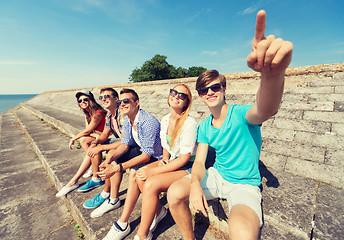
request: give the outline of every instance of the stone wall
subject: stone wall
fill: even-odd
[[[263,141],[261,155],[261,161],[268,167],[293,173],[303,177],[313,179],[343,188],[344,182],[344,64],[332,64],[293,68],[287,70],[284,94],[280,110],[277,115],[263,124],[262,129]],[[115,88],[118,92],[123,88],[133,88],[139,95],[141,108],[155,115],[159,120],[168,112],[167,97],[170,88],[179,83],[187,84],[192,90],[193,102],[190,114],[199,122],[209,115],[209,110],[199,99],[195,90],[195,84],[196,78],[184,78],[186,79],[164,80],[151,82],[122,84],[109,86]],[[227,81],[227,102],[231,104],[253,104],[255,100],[255,95],[259,86],[259,74],[252,72],[226,75]],[[52,109],[82,116],[82,112],[78,108],[74,95],[78,89],[44,92],[26,103],[31,106],[45,105]],[[102,87],[89,88],[98,97]]]

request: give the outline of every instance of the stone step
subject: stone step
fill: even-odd
[[[0,177],[1,181],[0,186],[0,239],[6,240],[15,239],[61,239],[61,235],[66,239],[75,239],[78,235],[77,231],[74,227],[75,222],[62,200],[55,197],[56,190],[52,182],[39,161],[29,142],[24,135],[13,114],[9,112],[0,115],[0,134],[1,138],[0,153]]]
[[[46,168],[54,182],[57,189],[59,189],[68,182],[71,177],[76,171],[84,155],[82,150],[72,151],[68,149],[69,138],[50,126],[46,124],[40,119],[30,113],[27,109],[21,108],[16,113],[21,123],[27,131],[27,135],[31,140],[43,164]],[[121,213],[123,209],[123,205],[125,200],[127,187],[127,174],[125,174],[122,183],[120,191],[121,207],[97,219],[92,219],[90,216],[91,210],[82,208],[83,203],[102,191],[102,186],[96,189],[85,193],[77,193],[75,190],[64,198],[66,204],[71,211],[87,239],[102,239],[111,227],[113,221],[119,219]],[[169,239],[178,238],[180,234],[170,214],[160,223],[158,230],[154,231],[154,236],[158,239]],[[141,199],[140,197],[130,218],[132,231],[128,238],[133,238],[136,233],[140,218],[141,210]],[[203,239],[214,239],[214,231],[211,227],[210,230],[196,233],[202,235]],[[166,206],[166,199],[164,196],[161,200]],[[81,179],[79,183],[84,183],[86,179]],[[200,221],[199,225],[204,223]]]

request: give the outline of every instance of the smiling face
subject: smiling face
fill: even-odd
[[[117,102],[118,98],[113,96],[111,91],[106,90],[106,91],[101,92],[100,95],[102,98],[101,103],[104,108],[108,110],[112,110],[117,108]],[[108,97],[109,96],[111,97]]]
[[[211,108],[211,107],[222,106],[224,103],[225,105],[225,92],[226,90],[222,85],[220,91],[216,92],[214,92],[210,87],[208,90],[207,94],[203,95],[199,95],[202,100],[207,106]],[[215,79],[205,86],[205,87],[209,87],[215,85],[213,84],[221,83],[221,81],[219,79]]]
[[[89,101],[90,101],[89,97],[88,97],[85,95],[81,95],[78,99],[78,104],[81,109],[85,109],[89,108],[90,104]]]
[[[174,108],[176,112],[183,112],[187,107],[189,103],[190,94],[187,88],[181,85],[177,85],[172,89],[178,92],[175,96],[171,96],[171,94],[170,94],[168,99],[168,103],[171,108]],[[180,98],[178,93],[183,93],[187,95],[189,97],[183,100]]]
[[[135,101],[133,94],[129,93],[123,93],[121,94],[120,95],[119,100],[122,101],[120,105],[119,105],[121,113],[125,115],[128,115],[128,117],[135,115],[136,115],[137,112],[139,107],[139,101],[137,100]],[[123,99],[129,99],[129,102],[127,103],[124,102],[127,101]]]

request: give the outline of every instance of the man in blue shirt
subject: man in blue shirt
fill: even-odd
[[[261,144],[260,125],[277,113],[283,93],[285,71],[291,60],[293,47],[292,43],[276,38],[272,35],[265,37],[265,10],[257,13],[256,31],[252,47],[252,53],[247,56],[247,65],[254,70],[261,73],[260,87],[257,93],[257,101],[253,106],[245,105],[230,105],[225,102],[226,84],[226,79],[215,70],[208,70],[200,75],[196,83],[196,88],[202,101],[206,104],[211,112],[210,116],[201,122],[198,133],[198,147],[191,174],[171,185],[168,191],[168,200],[171,213],[182,234],[184,240],[194,240],[195,238],[192,226],[190,206],[192,210],[203,213],[207,217],[208,204],[207,199],[226,198],[229,206],[229,212],[228,223],[230,239],[258,239],[259,230],[262,225],[261,196],[259,186],[261,181],[258,166]],[[214,166],[205,171],[205,162],[209,145],[216,150],[216,158]]]
[[[125,115],[124,122],[122,128],[122,136],[121,143],[116,149],[109,152],[104,162],[100,165],[99,169],[98,176],[104,178],[110,178],[111,185],[110,198],[106,201],[101,201],[100,197],[99,195],[87,201],[84,205],[92,206],[92,208],[99,207],[90,214],[92,218],[100,217],[105,213],[121,206],[118,197],[119,189],[123,173],[126,169],[130,169],[134,172],[143,166],[159,159],[162,157],[162,150],[160,136],[160,122],[152,115],[139,108],[139,98],[136,92],[131,89],[122,89],[120,95],[118,103],[121,113]],[[131,181],[135,181],[134,174],[130,174],[129,179],[129,186]],[[104,202],[100,205],[98,202]]]

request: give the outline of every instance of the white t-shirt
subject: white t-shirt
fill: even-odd
[[[166,149],[170,154],[170,161],[176,158],[178,158],[179,154],[186,154],[191,153],[191,156],[194,156],[196,154],[197,144],[196,145],[198,122],[192,117],[189,115],[185,121],[181,131],[179,135],[175,141],[174,145],[171,149],[167,141],[167,132],[170,114],[167,114],[162,118],[161,123],[161,129],[160,133],[161,143],[162,147]]]

